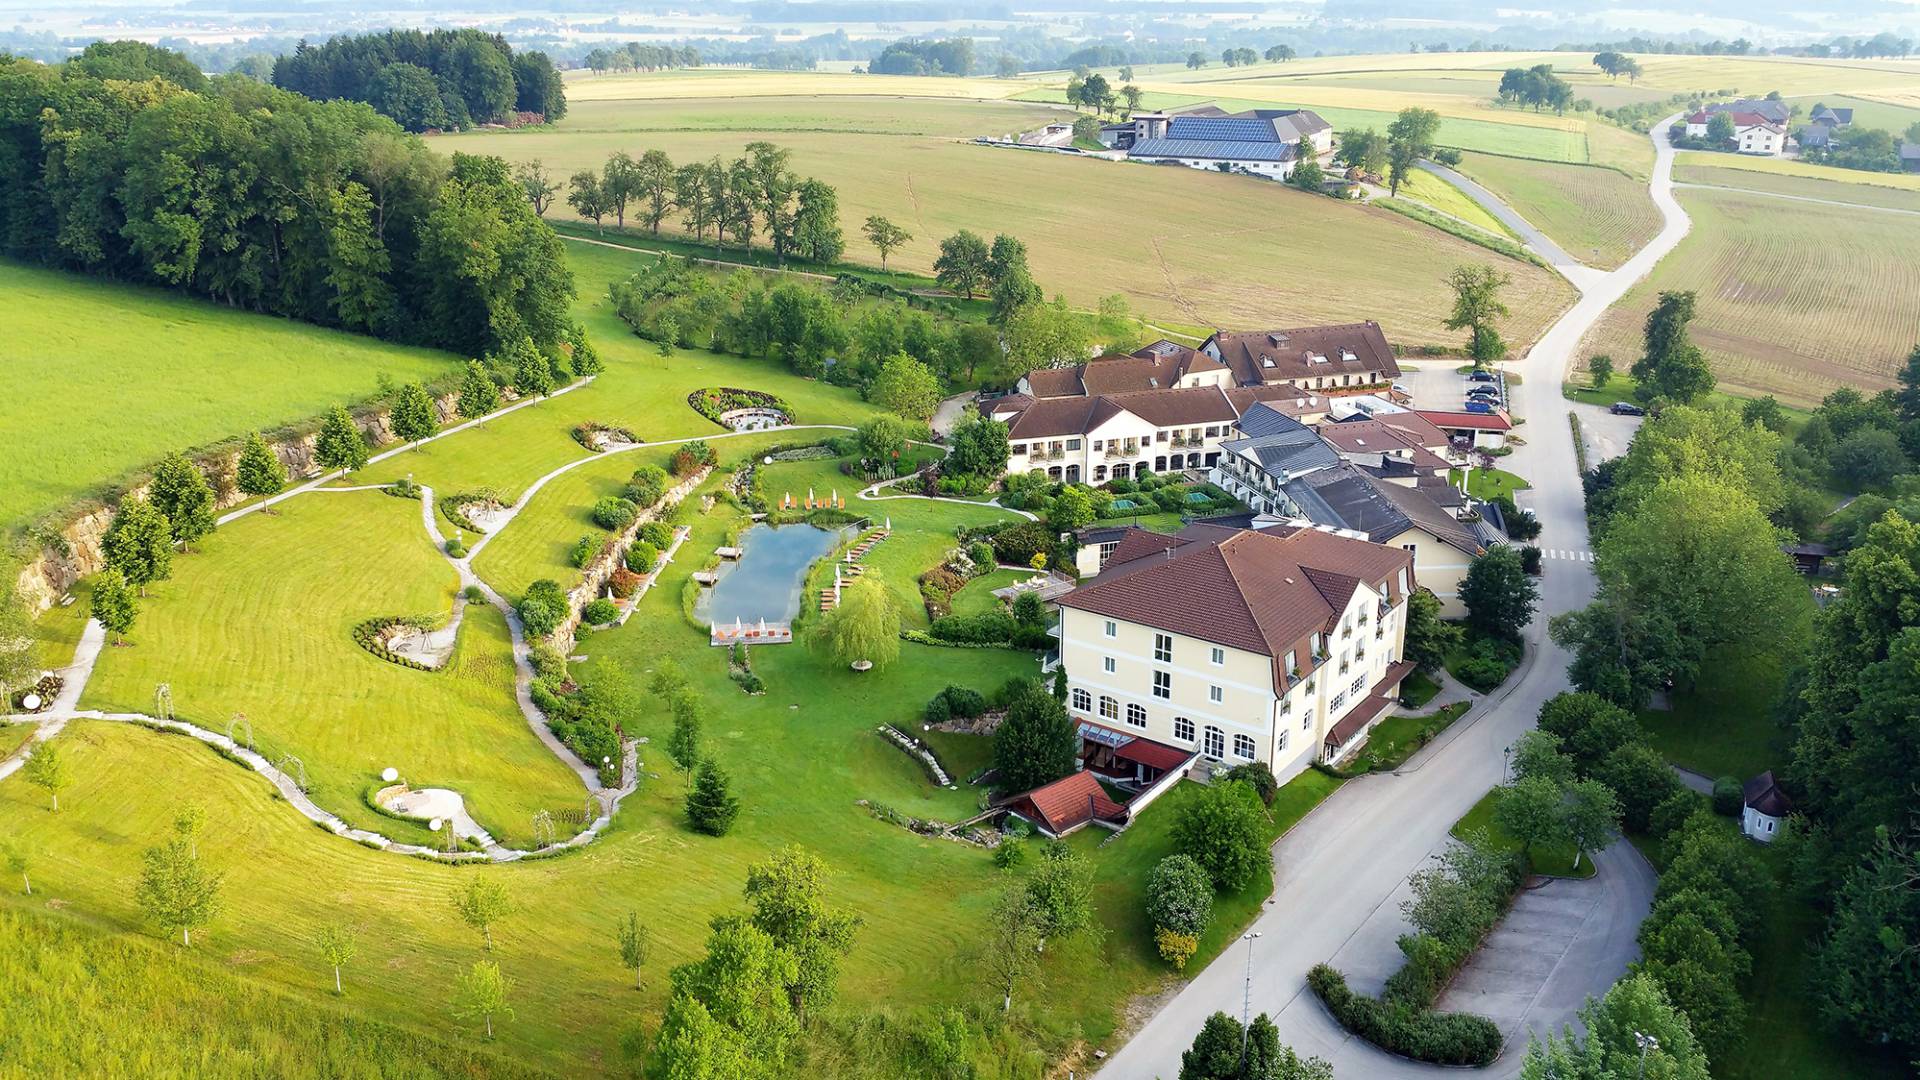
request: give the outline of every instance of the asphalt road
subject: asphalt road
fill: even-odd
[[[1246,983],[1247,945],[1228,949],[1155,1014],[1098,1072],[1104,1080],[1145,1080],[1177,1076],[1180,1056],[1211,1012],[1239,1013],[1246,993],[1253,1011],[1273,1015],[1284,1044],[1332,1062],[1341,1080],[1457,1076],[1460,1072],[1406,1061],[1352,1038],[1329,1017],[1305,985],[1305,972],[1326,959],[1354,975],[1355,984],[1374,988],[1400,962],[1394,939],[1404,924],[1397,907],[1408,877],[1445,843],[1448,827],[1503,777],[1503,749],[1531,726],[1543,701],[1567,689],[1566,656],[1545,634],[1547,616],[1585,606],[1594,591],[1591,563],[1554,560],[1541,581],[1541,610],[1529,630],[1529,659],[1514,677],[1395,774],[1348,782],[1274,847],[1276,890],[1256,924],[1251,985]],[[1590,551],[1566,402],[1559,387],[1585,331],[1683,238],[1690,223],[1672,196],[1672,150],[1656,124],[1657,161],[1649,192],[1666,221],[1657,237],[1618,270],[1606,274],[1582,266],[1567,276],[1583,291],[1580,300],[1547,331],[1519,367],[1527,375],[1512,404],[1528,421],[1522,431],[1529,441],[1512,456],[1512,467],[1536,485],[1519,496],[1544,524],[1540,546],[1573,551]],[[1514,1024],[1517,1030],[1559,1030],[1588,994],[1603,993],[1634,955],[1633,930],[1651,902],[1652,871],[1618,844],[1603,855],[1610,918],[1569,951],[1578,961],[1556,965]],[[1483,1076],[1508,1078],[1519,1071],[1525,1040],[1517,1040]]]

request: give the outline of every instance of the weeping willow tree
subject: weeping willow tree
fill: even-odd
[[[812,645],[836,663],[850,665],[865,661],[877,670],[898,658],[899,648],[900,613],[892,597],[876,578],[869,575],[842,586],[839,604],[823,617],[812,634]]]

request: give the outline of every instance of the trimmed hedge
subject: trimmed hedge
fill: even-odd
[[[1443,1065],[1487,1066],[1500,1054],[1503,1039],[1497,1025],[1487,1018],[1468,1014],[1442,1013],[1405,1004],[1387,1002],[1353,992],[1340,972],[1323,963],[1308,972],[1308,984],[1343,1028],[1384,1050],[1416,1060]]]

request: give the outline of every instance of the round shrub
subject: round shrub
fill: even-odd
[[[598,598],[586,604],[581,615],[586,622],[596,625],[607,625],[619,619],[619,608],[614,601],[604,598]]]
[[[486,595],[483,589],[478,585],[469,585],[463,591],[463,595],[469,603],[481,603],[486,601]]]
[[[639,539],[652,545],[663,552],[672,545],[674,533],[671,526],[659,521],[651,521],[642,525],[637,534]]]
[[[1740,815],[1744,808],[1743,784],[1735,777],[1723,776],[1715,779],[1712,790],[1712,807],[1715,813],[1730,817]]]
[[[460,559],[466,556],[467,550],[463,543],[457,538],[446,540],[445,551],[448,556],[455,559]]]
[[[1176,853],[1161,859],[1149,874],[1146,892],[1146,909],[1149,922],[1158,929],[1164,929],[1195,939],[1204,932],[1211,917],[1214,896],[1213,883],[1207,871],[1192,857]]]
[[[660,552],[654,545],[644,540],[640,540],[629,546],[625,554],[625,568],[636,574],[644,575],[652,572],[659,560]]]
[[[1026,851],[1025,841],[1018,837],[1008,837],[994,851],[993,860],[997,868],[1008,869],[1016,867],[1023,862]]]
[[[583,535],[578,539],[569,552],[569,560],[571,565],[577,568],[585,568],[600,554],[605,542],[604,538],[591,535]]]
[[[969,688],[954,686],[949,686],[942,691],[941,696],[946,702],[953,717],[968,719],[978,717],[985,711],[986,703],[983,694]]]
[[[529,648],[528,657],[530,665],[539,679],[553,678],[564,681],[567,675],[567,664],[565,656],[551,644],[543,642],[536,642]]]
[[[547,579],[540,579],[530,585],[518,604],[518,611],[527,635],[534,638],[546,637],[558,628],[568,614],[568,603],[564,592],[557,582]]]
[[[1181,934],[1166,927],[1160,927],[1155,929],[1155,942],[1157,950],[1162,957],[1177,970],[1184,970],[1185,965],[1197,951],[1198,939],[1194,936]]]
[[[639,510],[634,502],[617,496],[607,496],[596,501],[590,512],[590,519],[601,528],[617,532],[632,524]]]
[[[980,573],[990,572],[995,566],[995,555],[993,546],[983,541],[976,541],[968,546],[968,555]]]
[[[946,695],[942,693],[934,696],[927,704],[924,710],[923,718],[926,723],[933,724],[942,724],[951,719],[951,711]]]
[[[616,569],[609,579],[609,589],[617,599],[627,599],[634,595],[642,580],[641,576],[623,566]]]
[[[647,464],[639,467],[632,475],[626,489],[626,497],[640,507],[651,507],[663,498],[668,487],[668,475],[659,465]]]

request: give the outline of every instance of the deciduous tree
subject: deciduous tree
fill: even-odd
[[[1519,551],[1511,546],[1498,546],[1474,560],[1461,586],[1460,596],[1468,610],[1467,623],[1485,634],[1517,641],[1523,629],[1531,622],[1538,596],[1538,586],[1531,576],[1524,572]]]
[[[1019,883],[1010,883],[1000,893],[990,914],[985,937],[980,946],[980,960],[994,986],[1003,995],[1003,1012],[1009,1012],[1014,991],[1020,983],[1034,974],[1038,967],[1038,951],[1043,939],[1026,889]]]
[[[120,570],[109,567],[95,576],[90,601],[90,616],[102,625],[114,643],[119,643],[132,628],[138,615],[137,601]]]
[[[863,228],[864,235],[880,254],[883,271],[891,253],[912,240],[913,235],[883,216],[873,215],[867,218]]]
[[[1418,161],[1432,152],[1434,139],[1441,119],[1433,110],[1416,107],[1409,107],[1400,111],[1396,118],[1388,127],[1388,180],[1391,194],[1397,196],[1398,189],[1412,172]]]
[[[492,928],[495,923],[513,913],[515,906],[504,885],[483,871],[476,871],[472,879],[452,896],[452,906],[463,922],[482,936],[485,949],[490,952],[493,948]]]
[[[813,635],[815,646],[835,664],[848,665],[865,661],[876,671],[893,662],[899,655],[900,612],[892,596],[876,576],[869,574],[841,586],[839,603],[821,619]]]
[[[60,748],[53,741],[41,741],[34,745],[23,767],[23,773],[27,782],[48,792],[51,812],[59,812],[59,793],[72,784],[72,771]]]
[[[1581,856],[1605,846],[1619,830],[1621,814],[1619,803],[1613,792],[1602,783],[1592,780],[1576,780],[1565,786],[1566,801],[1563,810],[1565,832],[1575,851],[1574,867],[1578,867]]]
[[[236,470],[236,485],[241,492],[254,496],[266,496],[276,494],[283,490],[288,479],[286,467],[273,452],[259,432],[255,431],[247,436],[238,459]]]
[[[702,700],[694,690],[684,684],[673,689],[666,698],[673,718],[673,727],[667,743],[668,754],[683,771],[691,771],[701,762]]]
[[[536,214],[542,217],[563,185],[559,180],[548,173],[541,159],[536,158],[516,165],[513,179],[527,197]]]
[[[1448,276],[1448,284],[1454,295],[1454,307],[1444,324],[1451,330],[1467,329],[1470,333],[1469,352],[1477,366],[1486,366],[1504,358],[1506,349],[1497,329],[1497,320],[1511,313],[1499,294],[1511,281],[1510,276],[1487,265],[1459,265]]]
[[[1176,850],[1191,857],[1207,871],[1218,891],[1234,892],[1271,864],[1260,801],[1250,785],[1236,781],[1210,785],[1182,806],[1171,830]]]
[[[1711,391],[1716,383],[1704,354],[1690,339],[1688,328],[1695,312],[1695,294],[1690,291],[1663,291],[1654,310],[1647,317],[1644,333],[1645,347],[1642,357],[1632,365],[1631,373],[1637,382],[1636,395],[1646,402],[1660,401],[1687,404]]]
[[[941,400],[941,389],[938,377],[927,365],[904,353],[895,353],[884,361],[868,388],[868,398],[874,404],[907,418],[924,421],[933,416]]]
[[[457,407],[460,415],[467,419],[475,419],[485,416],[499,408],[500,400],[499,389],[484,366],[478,360],[469,360],[462,383]]]
[[[357,941],[349,929],[336,924],[328,924],[320,929],[314,938],[314,944],[322,959],[332,970],[334,978],[334,995],[344,994],[341,973],[342,969],[354,956],[357,950]]]
[[[663,151],[656,148],[647,150],[638,161],[634,178],[636,195],[642,202],[642,215],[652,233],[658,235],[661,223],[674,207],[675,191],[675,168],[669,156]]]
[[[1534,846],[1563,842],[1566,838],[1566,826],[1561,807],[1562,793],[1560,786],[1549,778],[1537,776],[1517,780],[1504,788],[1494,809],[1493,822],[1498,829],[1522,844],[1522,853],[1530,856]]]
[[[395,434],[404,442],[413,443],[429,437],[438,429],[438,418],[434,403],[422,384],[415,382],[402,387],[390,413],[390,421]]]
[[[826,863],[798,845],[789,845],[767,860],[749,867],[745,888],[750,923],[795,958],[794,975],[786,990],[794,1014],[804,1022],[807,1014],[832,1001],[836,989],[840,960],[852,950],[854,934],[862,922],[857,915],[828,906],[825,893]]]
[[[635,989],[643,989],[642,973],[651,952],[651,930],[641,921],[637,912],[630,911],[618,925],[616,935],[621,960],[624,966],[633,972]]]
[[[3,853],[9,872],[18,874],[22,881],[24,895],[31,896],[33,892],[29,873],[31,866],[31,860],[28,851],[17,843],[10,841],[0,847],[0,853]]]
[[[329,470],[355,471],[365,466],[369,457],[367,444],[360,430],[344,407],[336,406],[323,422],[316,445],[315,456],[322,468]]]
[[[202,867],[187,838],[176,836],[143,852],[142,872],[136,887],[136,899],[151,919],[169,932],[181,932],[183,947],[190,947],[192,930],[209,925],[222,909],[220,894],[223,875],[209,873]]]
[[[185,548],[215,530],[214,493],[204,474],[183,456],[176,453],[162,460],[149,484],[147,499],[168,521],[174,542]]]
[[[173,541],[168,520],[145,499],[127,498],[120,503],[110,526],[102,541],[102,551],[107,566],[119,571],[127,583],[137,588],[144,597],[146,584],[167,579],[170,575]]]
[[[1009,704],[1007,714],[994,736],[994,760],[1000,789],[1009,793],[1023,792],[1057,780],[1075,771],[1080,742],[1076,727],[1063,706],[1050,695],[1036,688],[1021,694]]]
[[[463,1020],[482,1019],[487,1039],[493,1039],[493,1021],[496,1016],[508,1021],[514,1020],[515,1012],[508,1000],[512,985],[494,961],[478,960],[458,978],[452,1009],[454,1017]]]
[[[979,235],[967,230],[961,230],[941,242],[939,255],[934,264],[935,280],[950,291],[958,293],[965,299],[971,300],[988,281],[989,246]]]

